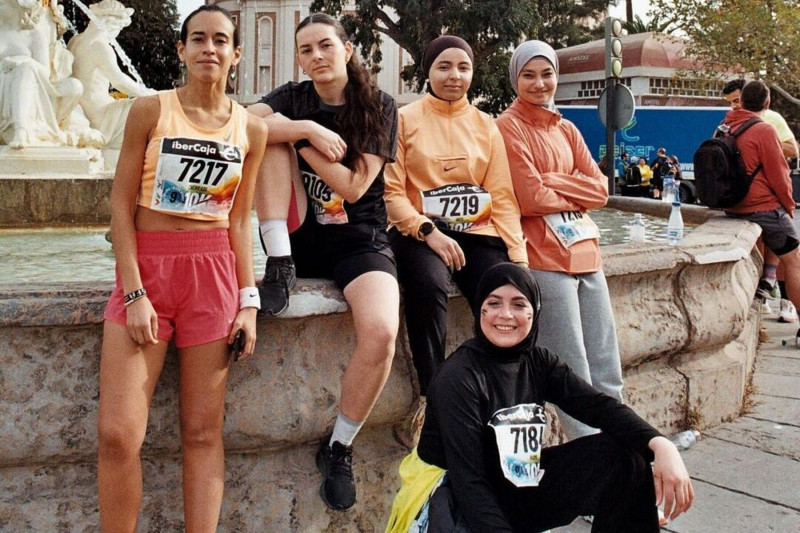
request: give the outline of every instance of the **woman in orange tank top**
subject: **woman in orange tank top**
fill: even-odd
[[[185,525],[186,532],[216,531],[224,484],[224,456],[222,435],[226,381],[230,362],[229,347],[239,331],[244,344],[232,355],[250,356],[255,346],[257,300],[252,263],[251,210],[256,173],[262,159],[267,133],[266,125],[248,114],[225,94],[226,78],[241,56],[237,31],[229,13],[213,4],[196,9],[184,22],[177,51],[186,66],[188,83],[179,89],[137,99],[130,112],[112,190],[112,233],[117,264],[117,284],[105,311],[100,373],[98,480],[101,527],[103,531],[135,531],[142,498],[142,472],[140,454],[154,390],[165,361],[168,343],[174,339],[180,361],[180,413]]]

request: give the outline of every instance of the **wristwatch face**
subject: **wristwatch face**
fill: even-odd
[[[419,235],[424,238],[426,236],[433,232],[434,228],[434,225],[430,222],[426,222],[421,225],[420,226],[419,231]]]

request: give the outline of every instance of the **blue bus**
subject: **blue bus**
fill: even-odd
[[[695,199],[693,180],[693,154],[702,141],[712,136],[716,127],[721,123],[729,107],[653,106],[649,107],[637,107],[629,124],[616,133],[615,160],[622,151],[639,158],[645,158],[648,163],[655,158],[658,148],[665,147],[668,155],[676,155],[680,162],[680,166],[684,180],[681,193],[683,198],[690,203]],[[600,121],[596,106],[557,106],[564,117],[574,123],[581,132],[595,160],[600,161],[607,152],[605,127]]]

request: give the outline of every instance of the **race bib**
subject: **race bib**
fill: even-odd
[[[501,409],[494,413],[488,424],[493,428],[498,449],[501,469],[505,477],[517,487],[536,487],[544,474],[540,467],[542,442],[546,425],[546,415],[543,407],[537,404],[521,404],[513,407]]]
[[[448,185],[425,191],[421,191],[423,214],[432,220],[436,221],[438,226],[443,226],[453,231],[465,231],[489,224],[492,212],[492,203],[491,194],[480,186],[461,183]]]
[[[185,138],[165,138],[162,141],[155,177],[154,188],[150,208],[159,211],[176,214],[201,214],[215,216],[226,216],[232,207],[241,178],[244,155],[241,147],[217,141]]]
[[[334,191],[317,175],[306,171],[301,172],[304,186],[310,201],[317,222],[321,224],[345,224],[349,221],[347,213],[344,208],[344,198]]]
[[[587,213],[583,213],[579,211],[565,211],[558,213],[550,214],[544,216],[544,220],[557,237],[562,246],[567,248],[580,241],[592,239],[599,239],[600,235],[599,229]]]

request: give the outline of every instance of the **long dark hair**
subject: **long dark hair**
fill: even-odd
[[[385,127],[385,117],[379,91],[371,75],[358,59],[354,51],[346,65],[348,80],[345,89],[345,103],[341,111],[337,116],[337,125],[341,128],[348,146],[348,152],[343,161],[345,165],[358,164],[367,147],[370,138],[377,136],[380,145],[385,144],[390,136]],[[309,15],[298,24],[294,35],[310,24],[325,24],[334,28],[337,37],[344,43],[349,42],[349,37],[340,22],[326,13],[315,13]]]

